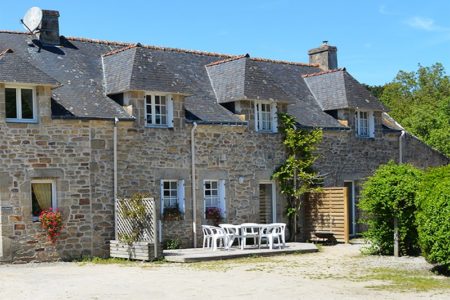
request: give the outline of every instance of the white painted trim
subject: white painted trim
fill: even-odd
[[[5,85],[5,117],[6,115],[6,89],[16,89],[16,114],[17,118],[5,118],[5,122],[16,123],[38,123],[38,114],[37,95],[35,86],[23,85]],[[32,99],[33,115],[33,119],[22,119],[22,104],[21,95],[22,89],[32,89]]]

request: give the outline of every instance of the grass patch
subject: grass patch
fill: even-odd
[[[371,273],[363,276],[359,279],[366,281],[381,281],[381,283],[379,284],[368,286],[368,288],[379,290],[403,291],[410,291],[412,290],[422,292],[437,290],[450,290],[450,278],[442,278],[435,276],[430,271],[417,271],[405,270],[390,268],[376,268],[371,270]]]
[[[79,265],[81,266],[89,264],[104,265],[112,265],[110,264],[119,265],[133,265],[142,264],[142,262],[133,261],[127,260],[129,259],[115,258],[111,258],[91,257],[86,257],[88,258],[84,258],[79,261]]]

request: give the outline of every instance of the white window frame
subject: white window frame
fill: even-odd
[[[52,210],[58,209],[57,208],[57,201],[56,180],[52,179],[33,179],[32,181],[31,179],[30,190],[30,196],[32,197],[32,193],[33,193],[32,189],[32,185],[35,184],[45,183],[46,184],[50,183],[52,187]],[[33,216],[33,211],[32,213],[32,220],[35,221],[39,221],[39,217],[37,216]],[[31,199],[32,202],[32,198]]]
[[[278,131],[277,108],[277,104],[272,101],[264,101],[258,100],[254,102],[255,125],[255,129],[257,132],[270,133],[275,133]],[[264,106],[267,110],[262,111]]]
[[[168,179],[161,179],[160,186],[161,214],[165,213],[164,212],[164,208],[169,207],[173,207],[171,206],[165,206],[166,200],[165,202],[166,197],[164,195],[164,183],[167,182],[176,183],[176,189],[177,193],[176,200],[176,205],[178,205],[178,208],[181,214],[185,212],[185,187],[184,180]]]
[[[173,128],[173,99],[172,95],[163,93],[146,93],[144,97],[144,119],[146,127]],[[156,97],[165,97],[165,106],[164,104],[166,110],[165,114],[157,114],[166,117],[166,123],[156,124],[156,102]],[[147,108],[150,105],[152,114],[147,113]],[[150,97],[150,103],[148,103],[148,97]],[[151,123],[148,123],[149,118],[151,121]],[[163,105],[158,105],[161,106]]]
[[[356,135],[361,138],[374,138],[375,134],[375,126],[374,113],[373,111],[361,110],[356,110],[355,113],[355,127]],[[366,118],[361,117],[365,114]],[[365,123],[367,124],[363,124],[363,120]],[[361,126],[364,125],[366,126]]]
[[[25,123],[38,123],[38,118],[36,90],[34,86],[18,85],[5,85],[5,117],[6,115],[6,89],[16,89],[16,112],[17,118],[6,118],[6,122]],[[22,102],[21,97],[22,89],[27,89],[32,90],[32,99],[33,115],[33,119],[26,119],[22,118]]]
[[[225,194],[226,196],[225,187],[225,180],[208,179],[204,179],[206,180],[203,180],[203,190],[204,208],[205,218],[206,216],[206,209],[209,207],[217,207],[219,208],[221,212],[221,216],[224,217],[226,216],[226,199]],[[211,191],[217,190],[217,194],[216,196],[206,195],[206,183],[208,182],[212,183],[215,182],[217,186],[217,188],[213,189],[208,189]],[[216,201],[215,205],[207,205],[207,200],[211,201],[213,197],[214,198],[218,198],[214,201]]]

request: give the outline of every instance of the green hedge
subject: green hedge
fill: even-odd
[[[374,254],[392,255],[394,247],[393,234],[394,236],[394,219],[397,219],[399,228],[400,252],[401,255],[414,255],[420,252],[418,245],[418,236],[415,221],[416,206],[415,201],[416,192],[422,176],[422,172],[410,165],[406,164],[399,165],[393,162],[389,162],[388,164],[380,166],[373,175],[364,183],[359,206],[363,212],[362,222],[368,224],[368,230],[362,234],[369,243],[369,251]]]
[[[446,266],[450,270],[450,165],[443,167],[429,169],[424,176],[417,197],[417,204],[419,208],[417,215],[417,220],[419,236],[419,242],[422,250],[422,254],[431,262]]]

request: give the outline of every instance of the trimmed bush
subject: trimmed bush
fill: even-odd
[[[359,206],[363,212],[362,222],[368,224],[368,230],[362,234],[370,245],[368,249],[370,253],[375,254],[392,255],[394,248],[394,219],[397,219],[399,229],[400,255],[417,255],[420,251],[418,244],[418,236],[415,221],[416,206],[415,202],[415,198],[422,174],[422,172],[410,165],[406,164],[399,165],[391,161],[387,164],[380,166],[370,178],[364,183]]]
[[[419,237],[419,241],[423,254],[428,261],[445,266],[450,271],[450,165],[442,167],[429,169],[425,175],[417,196],[417,202],[419,209],[417,216],[417,220]]]

